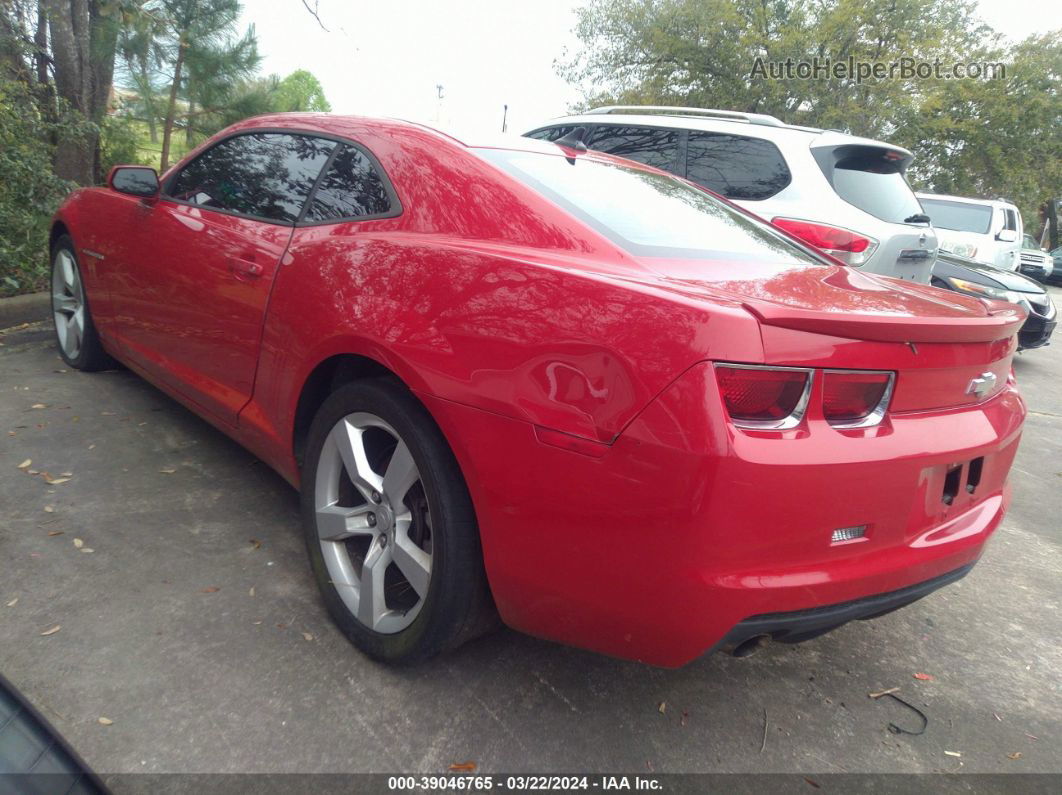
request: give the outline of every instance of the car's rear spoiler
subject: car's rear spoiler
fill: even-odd
[[[983,301],[987,308],[987,315],[979,317],[918,317],[853,313],[829,313],[784,306],[763,301],[747,300],[743,302],[744,308],[758,318],[761,324],[839,337],[874,341],[943,343],[988,342],[1015,335],[1026,319],[1028,313],[1018,305],[997,301]]]

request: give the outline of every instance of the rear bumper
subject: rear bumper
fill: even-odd
[[[829,632],[853,620],[865,620],[876,618],[908,605],[947,585],[954,583],[972,570],[972,563],[952,571],[917,584],[883,594],[878,594],[842,603],[796,611],[757,615],[741,621],[730,630],[716,648],[738,647],[744,642],[758,637],[769,636],[772,640],[788,643],[802,642]]]
[[[737,431],[723,416],[711,367],[695,366],[652,402],[613,443],[589,455],[545,443],[531,424],[425,396],[429,408],[453,447],[470,489],[479,522],[488,577],[501,617],[513,628],[548,639],[666,667],[677,667],[701,656],[755,617],[822,609],[908,589],[973,565],[1004,516],[1010,494],[1005,481],[1019,442],[1025,407],[1015,389],[1009,385],[987,401],[960,409],[894,415],[877,428],[840,432],[823,422],[776,434]],[[833,542],[834,529],[866,525],[859,540]]]

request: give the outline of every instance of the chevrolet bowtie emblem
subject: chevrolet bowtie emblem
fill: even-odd
[[[972,394],[979,398],[990,392],[994,386],[997,379],[996,375],[991,372],[984,372],[979,376],[972,379],[969,383],[966,390],[966,394]]]

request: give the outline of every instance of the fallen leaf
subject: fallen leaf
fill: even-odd
[[[477,768],[477,764],[473,760],[460,763],[451,763],[449,766],[449,772],[474,772]]]
[[[170,468],[164,468],[159,470],[160,473],[167,474],[174,474],[176,471],[176,469]]]
[[[31,406],[32,409],[43,409],[47,407],[46,404],[38,403]]]
[[[48,534],[49,537],[53,537],[57,536],[65,534],[64,533],[64,531],[50,531]]]
[[[1024,732],[1025,736],[1035,741],[1038,741],[1038,737],[1027,732]]]
[[[665,714],[666,712],[667,707],[666,702],[660,702],[658,706],[658,710],[661,714]]]
[[[1002,719],[998,714],[993,712],[993,716],[996,720],[1001,722],[1003,720]]]
[[[73,543],[76,548],[80,549],[85,545],[82,539],[76,537],[73,539]]]
[[[897,692],[901,688],[897,687],[893,687],[882,691],[876,692],[868,693],[868,697],[873,699],[877,699],[889,694]]]
[[[931,681],[934,679],[930,674],[920,673],[914,673],[913,676],[916,679],[923,681]]]
[[[816,789],[820,789],[821,785],[817,782],[805,776],[804,781],[809,785]]]
[[[27,459],[18,465],[18,469],[26,469],[30,467],[32,463],[32,459]]]
[[[41,636],[48,636],[52,635],[56,633],[61,630],[61,625],[55,625],[55,626],[40,633]]]
[[[255,587],[252,586],[249,590],[249,594],[250,598],[255,596]]]
[[[72,477],[73,475],[73,473],[69,472],[64,472],[60,474],[64,477]]]
[[[51,513],[55,511],[54,506],[48,505],[50,506],[45,506],[43,510],[46,512]]]
[[[84,547],[79,550],[83,553],[93,553],[94,549],[88,547]]]
[[[254,549],[258,549],[262,547],[262,542],[253,538],[248,541],[253,545]]]
[[[210,586],[201,588],[200,593],[213,593],[217,592],[221,589],[216,586]]]
[[[33,475],[37,475],[41,473],[38,470],[30,469],[27,470],[26,470],[28,474]]]
[[[50,485],[58,485],[69,481],[71,477],[64,477],[54,478],[47,474],[49,473],[42,473],[46,482]]]
[[[18,596],[7,603],[6,607],[13,607],[18,603],[19,599]]]
[[[682,726],[686,726],[688,722],[689,716],[688,712],[685,710],[683,710],[681,715],[680,724]]]
[[[961,757],[961,753],[960,752],[950,751],[945,750],[944,753],[947,755],[954,757]]]
[[[309,641],[313,641],[314,637],[311,633],[307,632],[303,632],[302,635],[305,640],[309,642]]]
[[[254,625],[260,625],[264,622],[260,621],[255,621],[251,623]]]
[[[1014,760],[1021,759],[1023,755],[1022,752],[1014,752],[1006,755],[1008,758]]]

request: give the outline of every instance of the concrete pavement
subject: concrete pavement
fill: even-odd
[[[744,660],[717,655],[672,672],[606,658],[503,631],[420,668],[392,670],[364,659],[334,630],[317,598],[299,534],[297,496],[279,477],[227,438],[127,371],[83,375],[65,367],[52,348],[50,329],[40,326],[0,335],[0,666],[99,772],[445,772],[452,762],[476,761],[481,772],[1062,772],[1062,616],[1060,612],[1062,556],[1062,344],[1021,355],[1015,369],[1032,411],[1013,473],[1014,507],[980,564],[966,580],[874,622],[857,622],[799,647],[776,645]],[[917,727],[918,717],[890,699],[870,700],[867,693],[892,687],[927,714],[929,726],[922,736],[892,735],[887,723]]]

